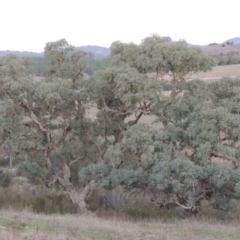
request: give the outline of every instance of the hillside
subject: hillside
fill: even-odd
[[[202,46],[201,47],[201,48],[203,52],[204,53],[208,55],[220,55],[222,52],[222,54],[226,54],[232,52],[240,52],[240,44],[229,45],[225,45],[223,48],[222,44],[216,44],[218,45]]]
[[[197,47],[201,48],[204,53],[208,55],[213,55],[226,54],[230,52],[240,52],[240,37],[236,37],[227,40],[222,43],[231,42],[233,42],[233,45],[230,45],[226,44],[224,48],[221,43],[214,45],[207,45],[203,46],[200,45],[187,43],[189,47]],[[76,47],[84,51],[93,53],[94,57],[97,59],[105,58],[109,56],[110,54],[110,48],[93,45],[87,45],[78,47]],[[0,51],[0,57],[9,54],[15,54],[19,56],[26,57],[43,57],[43,51],[42,53],[23,51],[13,51],[8,50],[4,51]]]
[[[239,54],[240,50],[240,37],[236,37],[227,40],[222,43],[217,43],[209,45],[203,46],[199,46],[205,54],[210,55],[216,55],[225,54],[225,55],[229,53],[238,52]],[[232,44],[227,44],[227,43],[231,43]]]
[[[110,49],[105,47],[95,46],[88,45],[86,46],[77,47],[80,49],[87,52],[92,52],[95,58],[99,59],[101,58],[105,58],[109,56],[110,54]],[[44,53],[31,52],[25,51],[17,51],[3,50],[5,51],[0,51],[0,57],[3,56],[10,54],[14,54],[18,56],[25,57],[43,57],[44,55]]]
[[[236,38],[232,38],[225,41],[224,43],[229,42],[233,42],[233,44],[240,44],[240,37],[234,37]]]
[[[88,46],[84,46],[78,47],[82,50],[88,52],[92,52],[94,55],[94,57],[99,59],[100,58],[104,58],[109,56],[110,54],[110,50],[109,48],[91,45],[86,45]]]
[[[18,56],[25,57],[43,57],[43,53],[32,52],[24,51],[14,51],[6,50],[4,51],[0,51],[0,57],[3,56],[10,54],[14,54]]]

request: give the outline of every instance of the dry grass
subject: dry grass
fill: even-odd
[[[54,239],[63,240],[82,240],[88,240],[92,239],[103,240],[121,240],[125,239],[138,240],[162,240],[203,240],[207,239],[238,240],[240,235],[240,229],[237,223],[225,224],[206,221],[188,220],[181,220],[170,223],[164,223],[159,220],[154,220],[133,222],[114,219],[103,219],[90,215],[40,215],[25,211],[21,212],[0,210],[0,235],[1,240],[21,239],[30,240],[50,240]]]
[[[235,64],[237,65],[231,65],[217,66],[213,67],[212,71],[205,72],[201,72],[197,74],[192,75],[191,78],[192,79],[201,79],[205,81],[209,81],[218,80],[224,77],[228,77],[233,78],[240,77],[240,64]]]
[[[204,53],[208,55],[217,55],[222,54],[220,53],[226,54],[233,51],[236,52],[240,52],[240,44],[232,45],[227,45],[224,47],[222,47],[222,44],[217,44],[219,45],[205,46],[201,47],[201,48],[203,52]]]

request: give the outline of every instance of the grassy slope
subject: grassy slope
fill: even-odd
[[[210,221],[183,220],[170,223],[164,223],[158,220],[133,222],[113,219],[102,219],[92,216],[62,215],[43,215],[31,213],[26,211],[20,212],[5,211],[1,210],[0,213],[0,236],[1,240],[10,239],[27,239],[31,240],[40,239],[58,239],[67,240],[82,239],[87,240],[91,239],[106,240],[120,240],[124,239],[137,240],[145,240],[149,239],[156,240],[166,239],[173,240],[203,240],[208,239],[231,240],[238,240],[240,235],[240,229],[237,223],[233,223],[228,225],[224,224],[209,222]]]
[[[213,67],[212,71],[205,72],[201,72],[197,74],[192,75],[190,78],[192,79],[196,79],[196,78],[208,81],[221,79],[223,77],[240,77],[240,64],[235,64],[237,65],[233,65],[217,66]]]
[[[207,46],[205,46],[201,47],[202,50],[205,54],[210,55],[217,55],[222,54],[220,53],[226,54],[233,51],[236,52],[240,52],[240,44],[231,45],[227,45],[224,47],[223,48],[221,44],[217,44],[219,45]]]

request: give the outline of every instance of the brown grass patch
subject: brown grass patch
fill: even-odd
[[[201,48],[203,52],[204,53],[208,55],[217,55],[222,54],[220,53],[226,54],[230,52],[240,52],[240,44],[232,45],[225,45],[225,47],[222,47],[222,44],[217,44],[219,45],[205,46],[201,47]]]
[[[25,211],[21,212],[9,211],[0,210],[0,232],[1,240],[11,239],[26,240],[44,239],[49,240],[57,239],[68,240],[82,239],[87,240],[91,239],[104,240],[149,240],[184,240],[188,239],[195,240],[215,239],[230,240],[238,240],[240,235],[239,223],[232,222],[231,225],[223,223],[192,219],[190,220],[185,220],[173,221],[170,223],[164,223],[160,220],[149,220],[134,222],[114,218],[104,219],[90,215],[50,215],[36,214]]]
[[[224,77],[233,78],[240,77],[240,64],[235,64],[237,65],[233,65],[217,66],[213,67],[212,71],[204,72],[197,73],[190,76],[190,80],[197,79],[199,79],[210,82],[210,81],[219,80]]]

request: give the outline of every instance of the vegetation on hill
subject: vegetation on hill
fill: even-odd
[[[0,57],[5,56],[11,54],[12,54],[22,57],[43,57],[43,53],[32,52],[24,51],[13,51],[8,50],[4,51],[0,51]]]
[[[88,46],[82,46],[78,48],[86,52],[90,52],[93,53],[95,59],[97,59],[106,58],[110,56],[110,49],[106,47],[102,47],[98,46],[86,45]]]
[[[88,59],[87,64],[86,62],[86,67],[85,72],[90,75],[92,76],[94,73],[100,70],[106,69],[110,64],[111,60],[110,57],[106,57],[108,58],[96,59],[92,58]]]
[[[240,44],[240,37],[234,37],[236,38],[232,38],[225,41],[224,43],[231,43],[235,45],[236,44]]]
[[[86,52],[91,52],[96,59],[99,59],[109,57],[110,53],[110,49],[109,48],[97,46],[88,45],[86,46],[76,47],[79,49]],[[11,54],[13,54],[22,57],[31,57],[29,58],[36,57],[44,57],[44,53],[31,52],[25,51],[13,51],[8,50],[4,51],[0,51],[0,58],[1,56],[5,56]]]
[[[217,65],[227,65],[240,64],[240,52],[238,51],[234,51],[230,52],[226,54],[222,54],[222,53],[218,56],[214,56],[215,60],[216,58]]]
[[[110,50],[111,49],[97,46],[92,46],[88,45],[90,46],[85,46],[77,47],[77,49],[79,49],[83,51],[88,52],[92,54],[92,57],[87,60],[85,72],[90,75],[93,75],[96,71],[104,69],[109,66],[110,62]],[[43,53],[28,52],[12,51],[0,51],[0,57],[2,57],[11,54],[26,58],[34,63],[35,69],[32,73],[36,76],[39,77],[45,77],[46,75],[46,62]]]
[[[238,38],[233,38],[235,39],[230,39],[221,44],[216,43],[212,43],[207,46],[202,46],[201,48],[204,53],[213,57],[216,64],[217,65],[228,65],[239,64],[240,62],[240,55],[239,57],[240,49],[240,45],[238,42]]]

